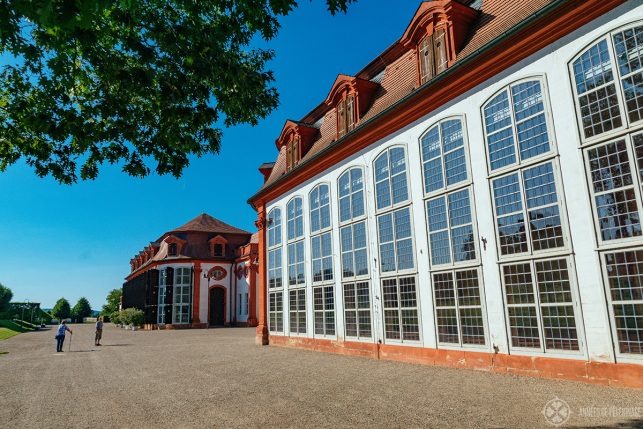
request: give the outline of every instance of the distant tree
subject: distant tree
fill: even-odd
[[[13,297],[13,294],[10,288],[3,286],[0,282],[0,313],[3,312],[9,311],[10,307],[10,302]]]
[[[82,321],[83,318],[90,316],[92,312],[91,307],[89,301],[85,297],[81,297],[71,311],[71,317],[77,322]]]
[[[69,302],[64,298],[60,298],[56,303],[52,311],[52,314],[56,319],[61,320],[69,318],[71,313],[70,306]]]
[[[109,316],[114,312],[119,310],[120,299],[121,295],[121,289],[114,289],[108,293],[106,300],[107,301],[105,305],[103,305],[101,313],[104,316]]]

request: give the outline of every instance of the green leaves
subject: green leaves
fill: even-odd
[[[0,48],[6,61],[0,73],[0,172],[23,157],[39,176],[51,175],[61,183],[71,184],[79,179],[95,179],[104,163],[119,164],[127,174],[142,178],[153,172],[179,177],[191,157],[218,153],[222,137],[221,124],[228,127],[243,123],[256,124],[279,104],[273,73],[265,68],[275,54],[270,50],[249,48],[250,41],[258,35],[267,40],[275,36],[279,28],[278,18],[289,13],[297,5],[295,0],[122,0],[118,1],[44,0],[0,0]],[[344,11],[353,0],[327,0],[330,13]]]

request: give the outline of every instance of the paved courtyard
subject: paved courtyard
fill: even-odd
[[[227,329],[180,331],[127,331],[108,325],[104,333],[104,347],[94,347],[92,326],[72,326],[74,333],[70,352],[67,338],[64,354],[56,354],[53,330],[22,334],[0,343],[0,366],[0,426],[8,428],[111,427],[211,427],[217,428],[244,427],[550,427],[542,413],[546,403],[556,397],[566,401],[572,412],[568,425],[583,427],[643,427],[643,408],[639,418],[633,418],[627,408],[643,407],[643,391],[603,387],[570,382],[526,378],[481,372],[414,365],[272,347],[254,346],[254,329]],[[620,411],[629,417],[600,416]]]

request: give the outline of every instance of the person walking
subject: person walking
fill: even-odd
[[[65,338],[65,334],[68,330],[71,336],[73,333],[71,329],[66,325],[66,321],[62,320],[57,329],[57,333],[55,337],[57,341],[57,352],[63,352],[63,345]]]
[[[95,325],[95,331],[96,329],[95,336],[95,345],[97,346],[101,346],[100,341],[102,337],[103,325],[103,320],[102,316],[99,316]]]

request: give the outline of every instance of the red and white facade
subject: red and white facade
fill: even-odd
[[[206,214],[202,214],[184,225],[164,234],[130,261],[132,271],[123,287],[123,308],[134,307],[144,310],[146,314],[146,327],[151,328],[161,326],[168,328],[201,328],[217,326],[257,326],[256,296],[258,275],[258,249],[257,236],[226,224]]]
[[[260,167],[266,184],[249,200],[258,211],[259,288],[257,342],[381,358],[643,388],[643,176],[639,174],[643,159],[643,10],[640,2],[613,0],[507,2],[502,0],[466,1],[443,0],[422,2],[402,37],[355,76],[339,75],[323,102],[300,120],[288,120],[276,142],[279,153],[275,163]]]

